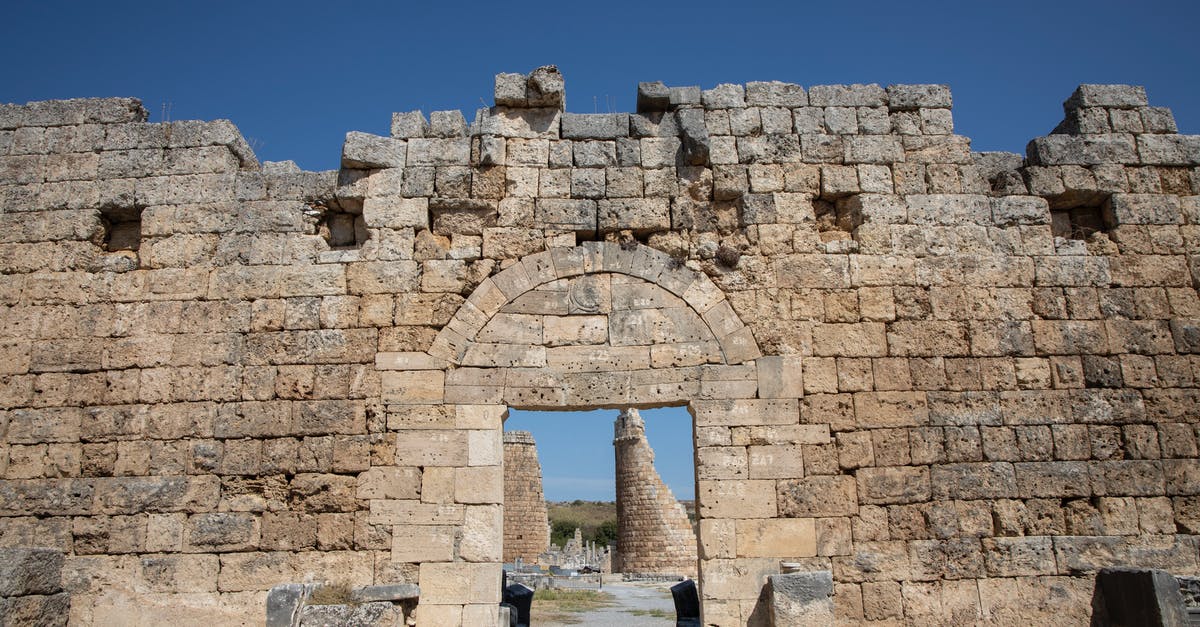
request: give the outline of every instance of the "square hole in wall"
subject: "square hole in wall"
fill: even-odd
[[[318,225],[318,232],[327,242],[331,249],[351,249],[360,248],[370,237],[362,215],[330,209],[326,209],[323,213]]]
[[[856,201],[857,195],[842,196],[837,198],[829,198],[824,195],[813,199],[813,207],[819,236],[823,242],[835,240],[849,240],[854,239],[854,232],[863,222],[860,206]]]
[[[1051,231],[1054,236],[1069,239],[1086,240],[1093,234],[1099,232],[1107,232],[1111,228],[1102,205],[1085,205],[1068,208],[1051,209]]]
[[[124,250],[136,251],[140,248],[141,238],[141,221],[142,207],[108,207],[100,210],[103,230],[103,249],[110,252]]]
[[[1111,211],[1111,193],[1087,189],[1069,189],[1064,193],[1045,197],[1050,207],[1051,229],[1053,236],[1068,239],[1085,240],[1095,233],[1110,231],[1115,225]]]

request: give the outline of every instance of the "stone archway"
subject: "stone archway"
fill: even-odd
[[[436,337],[428,353],[379,353],[375,364],[381,372],[384,403],[420,407],[418,411],[389,412],[389,427],[407,430],[396,461],[450,477],[452,501],[414,510],[409,505],[387,522],[453,528],[452,546],[432,560],[422,560],[420,575],[422,614],[427,620],[456,612],[466,614],[495,601],[489,577],[499,581],[502,540],[502,507],[501,429],[507,409],[582,409],[687,405],[695,418],[698,434],[707,425],[726,425],[760,413],[758,345],[718,287],[706,276],[647,246],[592,242],[572,248],[557,248],[523,258],[480,285]],[[697,490],[698,516],[714,521],[734,513],[716,483]],[[795,400],[780,410],[784,421],[797,422]],[[701,524],[699,543],[723,528],[719,525]],[[698,454],[697,474],[704,479],[708,461]]]

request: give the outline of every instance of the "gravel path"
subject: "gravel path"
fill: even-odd
[[[625,582],[621,583],[604,583],[603,591],[612,594],[616,599],[616,605],[577,615],[583,621],[570,624],[579,627],[654,627],[673,626],[675,622],[674,604],[669,591],[671,583],[642,583]],[[533,627],[564,627],[567,623],[537,621],[536,615],[532,617]],[[666,618],[631,613],[635,610],[660,610],[666,612]]]

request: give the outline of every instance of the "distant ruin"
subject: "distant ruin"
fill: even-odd
[[[550,544],[550,529],[545,498],[543,493],[541,467],[537,457],[536,444],[531,433],[524,431],[505,431],[503,435],[504,461],[504,517],[503,558],[507,564],[519,559],[532,563],[537,562],[538,556],[547,550]]]
[[[661,479],[654,466],[654,454],[645,436],[644,423],[636,409],[623,409],[614,423],[614,444],[616,460],[616,498],[618,521],[618,540],[614,571],[625,573],[695,576],[697,562],[696,535],[684,509]]]
[[[1157,568],[1178,576],[1200,574],[1200,137],[1178,134],[1173,116],[1136,86],[1083,84],[1065,101],[1063,123],[1018,154],[972,152],[969,139],[955,133],[947,85],[816,85],[771,82],[695,87],[640,83],[635,113],[566,113],[563,75],[546,67],[495,78],[495,104],[468,118],[458,111],[396,113],[388,136],[348,132],[338,171],[305,173],[289,163],[261,163],[230,121],[150,123],[138,100],[119,98],[0,104],[0,548],[52,548],[14,554],[45,572],[46,584],[32,589],[7,570],[0,608],[20,607],[21,617],[67,615],[72,625],[258,622],[275,586],[330,581],[355,592],[396,584],[388,611],[437,627],[498,624],[504,542],[503,422],[507,410],[688,407],[695,421],[699,584],[705,625],[764,625],[771,615],[842,624],[1089,624],[1098,572],[1108,567]]]

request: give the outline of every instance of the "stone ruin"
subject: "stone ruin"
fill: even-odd
[[[695,532],[686,512],[656,471],[654,465],[654,453],[646,438],[643,420],[636,409],[623,409],[614,423],[614,444],[616,460],[616,501],[618,521],[618,542],[613,567],[616,572],[636,574],[685,575],[695,578],[697,559]]]
[[[613,573],[611,554],[609,547],[598,546],[594,541],[584,541],[581,529],[575,528],[573,536],[567,540],[561,548],[552,544],[546,552],[539,556],[539,564],[544,565],[552,574],[556,572],[595,573]]]
[[[538,557],[550,547],[550,527],[547,514],[547,507],[542,488],[542,474],[533,435],[526,431],[505,431],[503,435],[504,481],[503,558],[505,563],[513,563],[519,559],[527,563],[537,563]]]
[[[416,583],[417,624],[490,626],[499,620],[504,491],[501,425],[506,409],[580,409],[687,405],[694,416],[700,589],[706,625],[762,624],[791,606],[775,592],[809,589],[836,623],[1087,624],[1097,572],[1109,567],[1152,568],[1196,576],[1200,519],[1200,378],[1200,137],[1179,135],[1172,115],[1131,86],[1083,85],[1066,101],[1064,123],[1020,154],[972,153],[968,138],[954,134],[950,89],[939,85],[800,85],[767,81],[702,89],[641,83],[636,113],[567,114],[561,74],[547,68],[497,77],[495,104],[468,121],[458,111],[396,113],[389,137],[349,132],[337,172],[303,172],[288,164],[260,164],[235,126],[228,121],[151,123],[139,101],[113,98],[0,106],[0,547],[47,547],[63,554],[61,588],[13,592],[23,598],[66,594],[73,625],[181,622],[231,624],[260,620],[272,587],[335,580],[350,588]]]
[[[580,529],[562,548],[551,545],[546,503],[543,496],[541,471],[533,435],[526,431],[505,431],[503,435],[505,496],[503,561],[520,566],[533,565],[579,570],[586,567],[595,571],[653,575],[696,575],[696,534],[685,510],[659,476],[653,465],[654,454],[645,436],[643,422],[637,409],[623,409],[614,423],[615,477],[619,537],[615,553],[610,555],[609,548],[583,541]]]

